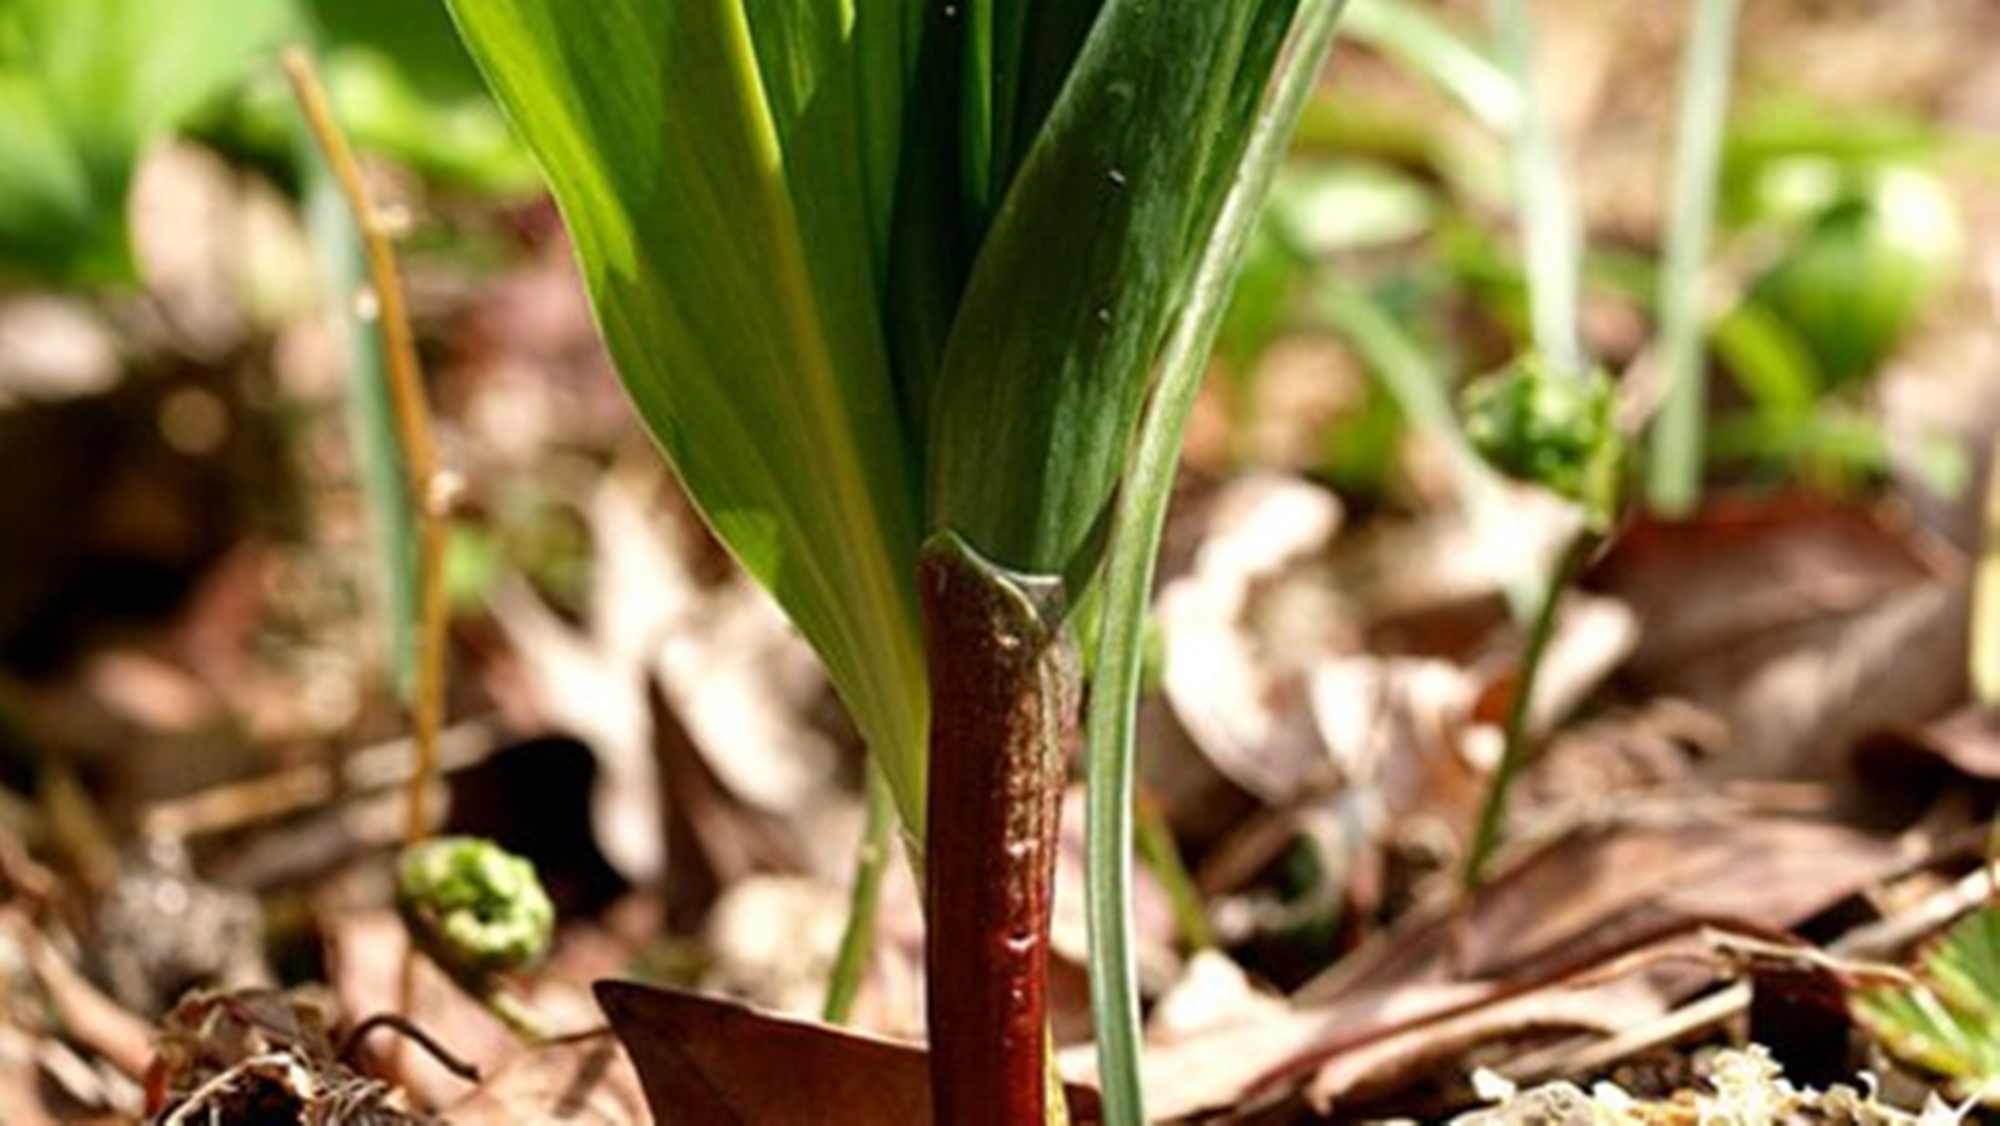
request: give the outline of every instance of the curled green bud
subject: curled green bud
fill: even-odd
[[[446,837],[422,841],[404,849],[397,865],[397,908],[418,947],[469,990],[482,993],[491,974],[530,967],[548,951],[556,913],[531,863],[482,838]]]
[[[1592,527],[1601,528],[1610,523],[1618,505],[1623,449],[1614,419],[1614,398],[1610,382],[1597,370],[1581,376],[1553,372],[1538,357],[1528,356],[1469,385],[1462,400],[1467,438],[1483,457],[1504,475],[1542,486],[1579,504]]]

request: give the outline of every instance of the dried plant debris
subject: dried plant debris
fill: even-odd
[[[1557,1082],[1517,1092],[1502,1078],[1483,1073],[1475,1077],[1475,1085],[1496,1101],[1492,1106],[1456,1117],[1457,1126],[1780,1126],[1835,1123],[1841,1126],[1945,1126],[1965,1120],[1965,1108],[1953,1108],[1934,1095],[1921,1112],[1913,1113],[1879,1102],[1870,1080],[1860,1088],[1837,1084],[1823,1090],[1801,1089],[1784,1079],[1781,1068],[1763,1047],[1753,1044],[1746,1048],[1721,1051],[1710,1060],[1706,1093],[1683,1092],[1663,1102],[1641,1101],[1613,1083],[1599,1082],[1588,1091],[1570,1082]]]
[[[388,1086],[349,1069],[334,1048],[324,1009],[306,993],[248,989],[238,992],[193,994],[180,1002],[162,1023],[159,1055],[148,1077],[148,1122],[154,1126],[192,1126],[223,1122],[254,1126],[303,1124],[307,1126],[404,1126],[432,1122],[393,1107]]]

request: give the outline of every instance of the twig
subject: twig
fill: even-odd
[[[335,176],[362,237],[374,298],[373,314],[382,336],[408,490],[419,518],[418,573],[419,653],[412,709],[417,770],[410,786],[407,839],[419,840],[428,831],[427,786],[436,771],[437,745],[443,711],[444,661],[443,547],[446,523],[455,484],[440,466],[405,298],[395,260],[390,227],[373,204],[353,151],[335,119],[309,56],[297,48],[286,51],[283,62],[308,127]]]
[[[340,1046],[338,1056],[341,1062],[352,1065],[356,1053],[367,1036],[381,1028],[391,1029],[406,1039],[417,1043],[450,1073],[468,1082],[476,1083],[481,1079],[477,1067],[461,1059],[446,1049],[433,1037],[405,1017],[392,1013],[379,1013],[362,1021],[350,1031]]]
[[[414,774],[412,759],[413,739],[400,738],[344,754],[338,763],[315,763],[245,780],[225,783],[151,806],[140,815],[141,837],[180,840],[240,831],[294,815],[345,796],[358,796],[409,785]],[[466,720],[439,734],[438,767],[441,772],[455,771],[485,761],[494,749],[495,721],[491,717]]]
[[[438,741],[443,718],[445,625],[443,554],[454,481],[440,467],[406,303],[397,268],[389,227],[373,204],[353,150],[335,118],[309,56],[299,48],[286,50],[283,63],[309,130],[337,180],[362,239],[373,291],[372,313],[381,334],[408,491],[417,517],[417,662],[411,703],[415,764],[409,787],[405,831],[406,843],[420,841],[429,830],[428,793],[437,771]],[[406,1012],[414,998],[414,959],[406,956],[401,972],[400,1003]]]
[[[1739,981],[1673,1010],[1654,1020],[1575,1050],[1540,1054],[1507,1069],[1509,1077],[1525,1083],[1556,1074],[1575,1075],[1598,1073],[1637,1055],[1725,1023],[1748,1010],[1752,995],[1751,983]],[[1840,960],[1889,958],[1985,903],[1997,869],[1990,863],[1898,914],[1852,929],[1828,945],[1826,956]]]

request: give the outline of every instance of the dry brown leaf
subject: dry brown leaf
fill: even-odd
[[[1630,609],[1617,600],[1573,593],[1562,600],[1551,640],[1543,656],[1528,717],[1529,730],[1536,738],[1545,737],[1578,708],[1630,657],[1636,646],[1639,633],[1638,621]],[[1518,658],[1512,678],[1518,677]]]
[[[43,1080],[35,1057],[40,1046],[36,1036],[22,1029],[0,1024],[0,1104],[9,1107],[9,1126],[55,1126],[57,1120],[48,1108],[41,1089]]]
[[[80,297],[16,293],[0,304],[0,408],[10,408],[24,402],[40,403],[107,392],[120,376],[117,341],[94,306]]]
[[[1301,672],[1313,654],[1327,652],[1334,639],[1327,636],[1305,646],[1280,646],[1254,628],[1250,618],[1256,596],[1311,553],[1322,549],[1338,527],[1341,511],[1332,493],[1292,478],[1266,474],[1232,482],[1212,504],[1205,536],[1190,572],[1162,589],[1158,611],[1165,642],[1164,693],[1182,724],[1215,768],[1237,785],[1271,805],[1283,805],[1331,771],[1314,729]]]
[[[742,800],[717,775],[682,718],[656,682],[649,682],[646,692],[655,744],[655,761],[665,787],[664,836],[668,850],[665,886],[669,926],[678,934],[690,933],[701,925],[718,896],[753,875],[808,871],[812,857],[806,828],[800,821],[783,819]]]
[[[713,958],[702,981],[706,987],[780,1013],[815,1012],[823,1000],[844,928],[848,896],[839,888],[799,876],[746,875],[728,884],[707,921],[704,946]]]
[[[46,1004],[54,1025],[68,1038],[104,1057],[123,1074],[135,1078],[143,1074],[153,1055],[150,1029],[145,1022],[103,993],[63,956],[26,915],[11,907],[0,914],[0,942],[13,947],[32,974]]]
[[[340,1011],[352,1022],[399,1009],[401,963],[407,946],[407,931],[392,911],[346,912],[334,923],[329,938],[329,980],[338,998]],[[458,1059],[477,1067],[482,1074],[494,1071],[521,1051],[520,1041],[492,1013],[450,981],[427,960],[419,958],[415,967],[415,1002],[408,1015],[414,1024]],[[531,1004],[558,1035],[598,1024],[589,998],[579,988],[545,971],[537,980]],[[448,1105],[465,1097],[468,1084],[422,1051],[402,1051],[404,1084],[424,1106]],[[387,1051],[390,1041],[385,1033],[381,1041],[369,1040],[369,1049]]]
[[[1702,950],[1696,935],[1670,936],[1631,959],[1522,983],[1426,983],[1362,992],[1327,1006],[1308,1008],[1254,1004],[1241,1007],[1235,1018],[1179,1036],[1157,1029],[1147,1061],[1148,1101],[1162,1118],[1196,1120],[1304,1099],[1322,1113],[1345,1121],[1354,1102],[1379,1099],[1441,1074],[1440,1067],[1472,1050],[1512,1045],[1526,1050],[1554,1035],[1608,1036],[1648,1025],[1667,1010],[1668,995],[1647,971],[1655,963],[1673,964]],[[1468,1067],[1443,1068],[1442,1074],[1466,1074]],[[1700,982],[1713,981],[1713,972],[1700,971]]]
[[[1874,512],[1801,496],[1713,500],[1697,515],[1679,523],[1641,518],[1622,531],[1607,555],[1590,571],[1590,585],[1617,595],[1639,612],[1645,629],[1632,661],[1635,673],[1651,682],[1693,675],[1699,658],[1727,657],[1734,646],[1790,627],[1860,610],[1935,573],[1933,566]]]
[[[1880,731],[1857,746],[1857,764],[1869,777],[1907,784],[1949,772],[1985,782],[2000,781],[2000,716],[1980,709],[1964,709],[1935,722],[1919,726],[1899,726]]]
[[[1365,1039],[1369,1031],[1401,1026],[1434,1014],[1477,1003],[1493,992],[1488,985],[1421,986],[1370,995],[1338,1009],[1248,1006],[1235,1018],[1186,1034],[1155,1036],[1143,1063],[1150,1112],[1161,1118],[1175,1120],[1290,1094],[1317,1068],[1317,1062],[1291,1079],[1273,1080],[1286,1067],[1330,1043],[1356,1035]]]
[[[1390,825],[1420,815],[1460,820],[1474,808],[1476,781],[1463,754],[1477,690],[1474,681],[1457,664],[1425,658],[1364,656],[1326,662],[1311,673],[1311,698],[1314,721],[1345,786],[1337,804],[1363,809],[1371,838],[1384,834]]]
[[[824,684],[815,660],[769,599],[739,575],[711,588],[694,571],[693,549],[672,523],[658,519],[649,495],[657,480],[610,475],[592,497],[588,514],[597,547],[589,628],[578,633],[525,588],[515,587],[498,598],[494,612],[520,651],[541,710],[548,720],[584,738],[601,756],[595,819],[602,849],[628,880],[643,884],[659,877],[663,863],[659,773],[647,692],[655,677],[712,772],[740,799],[771,813],[798,814],[829,793],[837,759],[833,745],[802,715]]]
[[[1439,623],[1470,614],[1481,633],[1505,616],[1503,596],[1513,584],[1542,581],[1563,545],[1577,533],[1576,507],[1542,489],[1496,481],[1499,500],[1479,505],[1466,516],[1431,519],[1405,524],[1386,524],[1346,538],[1330,562],[1331,582],[1365,612],[1370,638],[1431,637]],[[1450,647],[1433,644],[1390,646],[1440,654]]]
[[[1320,1114],[1334,1114],[1343,1100],[1370,1098],[1435,1073],[1438,1065],[1482,1045],[1534,1035],[1581,1032],[1608,1036],[1658,1018],[1667,1008],[1658,992],[1642,979],[1622,979],[1614,982],[1573,987],[1559,985],[1502,999],[1341,1053],[1320,1067],[1305,1090],[1309,1101]]]
[[[888,1123],[921,1124],[930,1120],[926,1058],[921,1048],[766,1015],[739,1004],[627,983],[605,982],[597,986],[597,997],[634,1062],[658,1126],[871,1126]]]
[[[1965,607],[1954,560],[1926,540],[1905,533],[1878,512],[1796,497],[1718,502],[1687,522],[1671,524],[1643,520],[1629,529],[1591,578],[1632,605],[1643,624],[1632,672],[1644,691],[1683,696],[1720,717],[1730,729],[1727,750],[1709,769],[1724,778],[1826,778],[1839,768],[1855,739],[1884,725],[1930,718],[1963,698]]]
[[[1464,910],[1415,917],[1302,991],[1302,996],[1319,1003],[1466,976],[1492,979],[1542,976],[1565,967],[1584,965],[1655,935],[1713,920],[1730,920],[1767,931],[1786,930],[1883,878],[1908,860],[1898,843],[1837,824],[1662,807],[1646,821],[1643,808],[1627,802],[1621,820],[1582,825],[1523,860],[1486,886]]]

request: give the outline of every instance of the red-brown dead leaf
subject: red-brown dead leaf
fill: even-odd
[[[603,982],[595,991],[618,1037],[630,1053],[657,1122],[662,1126],[866,1126],[881,1123],[925,1123],[930,1117],[926,1057],[918,1047],[763,1014],[732,1002],[619,982]]]
[[[1936,564],[1874,511],[1793,494],[1775,498],[1724,498],[1711,501],[1701,512],[1682,522],[1640,518],[1620,534],[1607,556],[1591,569],[1590,583],[1625,598],[1640,613],[1645,627],[1632,663],[1637,674],[1647,678],[1685,676],[1696,670],[1701,658],[1727,656],[1733,644],[1825,618],[1863,610],[1890,593],[1936,575]]]
[[[925,1126],[931,1121],[926,1052],[919,1046],[876,1038],[826,1025],[766,1015],[734,1002],[609,980],[596,986],[597,997],[634,1062],[658,1126]],[[1071,1085],[1068,1091],[1073,1121],[1080,1126],[1100,1120],[1094,1093]]]

